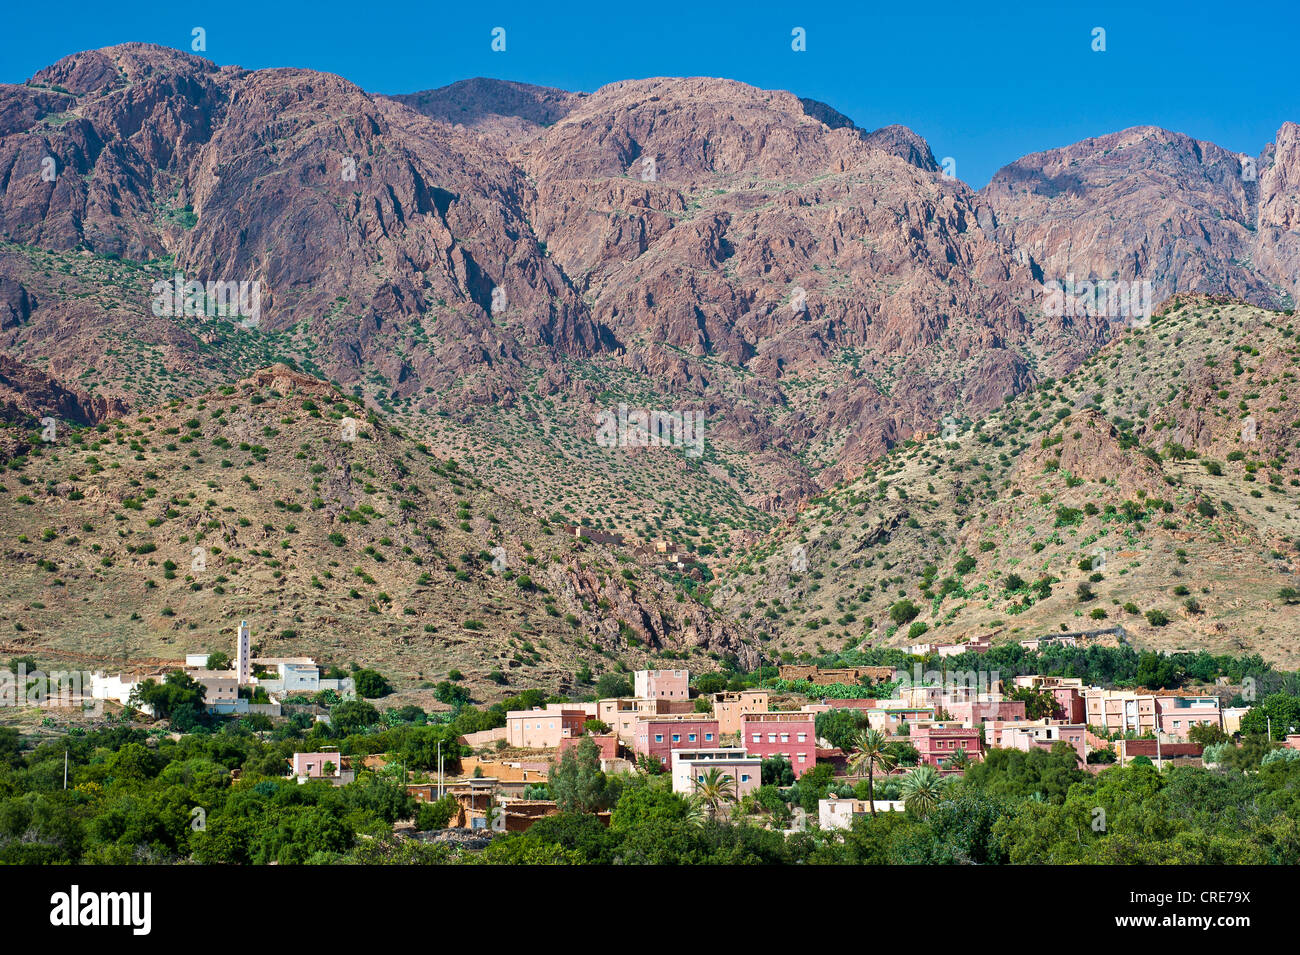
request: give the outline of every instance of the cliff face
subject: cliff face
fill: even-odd
[[[943,176],[923,139],[899,125],[867,133],[825,103],[711,78],[631,80],[583,94],[483,79],[398,97],[374,96],[335,76],[296,69],[250,71],[139,43],[71,55],[20,86],[0,86],[0,236],[14,244],[0,249],[0,349],[67,382],[91,373],[106,398],[145,405],[230,380],[232,356],[248,351],[231,329],[182,323],[152,308],[153,282],[173,278],[258,284],[257,332],[328,379],[361,388],[368,400],[466,417],[490,415],[539,381],[544,393],[592,394],[612,383],[635,382],[667,401],[707,407],[716,435],[772,464],[748,500],[779,510],[915,434],[937,431],[943,418],[976,418],[1036,381],[1068,372],[1112,336],[1102,318],[1044,315],[1041,281],[1066,275],[1152,278],[1158,298],[1178,290],[1227,293],[1270,305],[1297,293],[1297,128],[1289,123],[1258,160],[1256,181],[1243,181],[1239,156],[1161,129],[1141,128],[1028,157],[1006,168],[979,194]],[[146,376],[119,348],[125,339],[150,352],[172,378]],[[600,368],[594,380],[574,362]]]
[[[1226,294],[1269,307],[1285,306],[1300,297],[1300,215],[1297,211],[1300,161],[1297,125],[1287,122],[1259,157],[1243,156],[1183,135],[1152,127],[1138,127],[1025,157],[1001,169],[982,193],[996,215],[995,234],[1042,270],[1046,278],[1150,279],[1157,302],[1177,293]]]

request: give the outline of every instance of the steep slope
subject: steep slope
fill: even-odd
[[[1028,157],[980,195],[943,176],[924,140],[898,125],[867,133],[826,104],[725,80],[660,78],[616,83],[586,95],[481,78],[410,96],[372,96],[337,76],[296,69],[247,71],[141,43],[68,56],[21,86],[0,86],[0,351],[69,391],[135,410],[190,397],[281,359],[347,389],[443,454],[466,455],[508,495],[642,537],[670,532],[705,555],[723,555],[900,442],[939,428],[943,416],[979,418],[1028,386],[1069,372],[1115,334],[1103,316],[1045,315],[1041,281],[1079,261],[1098,274],[1152,275],[1168,283],[1281,302],[1294,271],[1296,129],[1288,124],[1260,158],[1257,184],[1232,183],[1233,155],[1162,131],[1132,131],[1061,156]],[[702,459],[596,451],[593,420],[622,402],[646,411],[704,411],[707,449]],[[184,280],[242,282],[256,292],[255,317],[223,306],[195,316],[161,310],[155,284]],[[1063,231],[1077,227],[1088,249],[1083,258]]]
[[[540,250],[523,213],[527,187],[512,165],[473,138],[327,74],[288,69],[250,72],[139,43],[73,55],[33,77],[28,86],[0,89],[0,114],[13,117],[0,140],[0,233],[13,242],[55,251],[79,248],[114,258],[158,263],[124,304],[141,310],[154,299],[153,282],[177,270],[188,280],[259,283],[258,329],[281,333],[301,323],[317,344],[315,363],[332,378],[350,382],[366,375],[384,383],[384,393],[414,394],[422,384],[452,384],[470,365],[501,366],[506,380],[522,346],[584,354],[603,346],[574,291]],[[66,302],[47,294],[30,320],[72,324]],[[26,286],[24,274],[10,261],[3,273]],[[510,294],[494,308],[493,292],[500,286]]]
[[[8,462],[0,478],[0,632],[0,651],[103,665],[181,657],[184,652],[225,647],[239,618],[251,620],[263,653],[306,654],[340,665],[356,660],[375,665],[404,685],[442,678],[455,667],[473,688],[491,691],[499,670],[508,685],[570,685],[581,660],[598,672],[662,653],[685,660],[702,653],[752,656],[736,629],[658,577],[593,544],[576,541],[502,497],[450,461],[435,457],[325,384],[280,365],[216,392],[59,436]],[[355,437],[350,440],[345,419],[355,415]]]
[[[1267,307],[1288,307],[1300,297],[1300,127],[1288,121],[1258,158],[1243,156],[1188,136],[1153,127],[1137,127],[1024,157],[998,171],[982,194],[997,215],[996,235],[1035,263],[1047,280],[1142,279],[1152,281],[1155,302],[1180,292],[1226,294]]]
[[[1098,322],[1071,323],[1027,313],[1021,300],[1029,275],[979,225],[992,218],[965,186],[940,177],[925,142],[898,126],[865,134],[825,104],[716,79],[652,80],[613,84],[589,96],[481,80],[404,98],[373,97],[337,77],[293,69],[245,71],[143,44],[75,54],[0,95],[1,234],[12,243],[0,257],[0,275],[39,303],[11,328],[5,348],[21,360],[47,359],[65,381],[93,373],[105,394],[145,406],[170,395],[134,394],[109,352],[134,314],[141,338],[175,366],[199,365],[172,395],[192,394],[223,379],[207,375],[190,328],[147,311],[155,283],[173,278],[257,283],[261,309],[250,331],[293,339],[267,346],[393,410],[454,412],[486,426],[540,375],[598,384],[610,377],[643,379],[653,397],[708,406],[718,437],[769,454],[769,464],[746,476],[749,506],[784,509],[818,482],[873,456],[954,406],[981,412],[1038,377],[1072,367],[1105,338]],[[38,256],[79,251],[140,266],[139,285],[93,311],[33,263]],[[488,129],[498,119],[521,124],[503,138]]]
[[[801,652],[868,643],[898,646],[924,640],[954,641],[990,633],[998,640],[1121,625],[1137,646],[1256,653],[1290,667],[1300,661],[1300,603],[1282,592],[1300,586],[1300,409],[1295,404],[1300,373],[1296,317],[1225,300],[1197,298],[1170,301],[1148,328],[1132,330],[1061,381],[1045,383],[973,425],[952,419],[940,434],[895,450],[857,479],[815,500],[720,583],[713,600],[742,618],[772,650]]]

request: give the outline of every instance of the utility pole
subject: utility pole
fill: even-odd
[[[438,798],[440,801],[443,796],[443,771],[442,742],[440,738],[437,743],[437,780]]]
[[[63,789],[67,790],[68,772],[68,750],[65,749],[65,763],[64,770]]]

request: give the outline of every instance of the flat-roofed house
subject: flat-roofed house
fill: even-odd
[[[854,798],[844,798],[832,797],[827,799],[819,800],[818,823],[823,830],[850,830],[854,817],[871,814],[872,803]],[[905,809],[903,800],[874,800],[875,812],[901,812]]]
[[[740,717],[746,713],[764,712],[768,710],[770,695],[767,690],[753,689],[731,692],[719,692],[712,697],[713,713],[718,720],[720,733],[727,735],[737,735],[740,731]]]
[[[917,750],[922,762],[938,767],[945,765],[959,750],[963,750],[972,761],[981,757],[982,747],[978,728],[961,726],[950,723],[931,722],[927,724],[923,723],[913,727],[908,739]]]
[[[652,698],[648,699],[626,698],[610,698],[597,701],[596,717],[610,727],[624,745],[631,747],[635,741],[637,723],[640,719],[656,716],[694,714],[694,703],[688,699]]]
[[[676,749],[671,754],[672,791],[685,795],[693,794],[712,769],[718,769],[723,775],[730,776],[734,784],[733,788],[738,799],[758,789],[761,784],[761,758],[747,755],[743,747]]]
[[[1017,721],[994,721],[985,724],[986,737],[991,747],[1021,750],[1027,752],[1032,749],[1050,750],[1059,742],[1065,742],[1074,749],[1079,760],[1086,761],[1087,751],[1087,727],[1083,724],[1069,724],[1052,720],[1041,720],[1035,721],[1021,720]]]
[[[190,678],[204,687],[204,703],[207,708],[237,703],[238,698],[238,679],[237,672],[233,670],[218,670],[196,669],[186,671]]]
[[[685,669],[677,670],[644,670],[634,671],[634,691],[637,698],[643,699],[656,698],[679,699],[689,699],[689,671]]]
[[[550,749],[558,747],[562,738],[582,736],[588,715],[584,709],[568,709],[554,710],[537,708],[528,710],[511,711],[507,712],[507,742],[510,746],[535,749]]]
[[[1222,729],[1221,700],[1216,696],[1177,696],[1157,696],[1156,701],[1160,732],[1181,739],[1186,739],[1191,728],[1200,725],[1207,725]]]
[[[678,749],[694,749],[716,747],[719,738],[718,721],[710,716],[681,715],[646,718],[638,722],[633,747],[637,754],[656,759],[664,766],[669,766],[671,752]]]
[[[779,755],[789,758],[796,779],[816,764],[816,746],[815,713],[800,711],[747,713],[741,715],[741,745],[748,753],[765,758]]]

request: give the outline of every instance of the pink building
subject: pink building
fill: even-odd
[[[1054,698],[1056,706],[1054,717],[1069,723],[1082,723],[1086,721],[1086,707],[1083,694],[1084,689],[1081,678],[1070,678],[1046,676],[1033,674],[1016,677],[1014,682],[1017,687],[1024,687],[1049,692]]]
[[[950,718],[972,726],[993,721],[1024,720],[1026,716],[1025,703],[1018,701],[1001,700],[984,702],[970,701],[944,703],[943,710],[949,714]]]
[[[815,714],[804,712],[765,712],[742,714],[741,719],[741,745],[751,755],[765,758],[781,755],[789,759],[796,778],[816,764]]]
[[[911,730],[909,741],[917,750],[920,755],[921,761],[937,767],[947,762],[959,750],[964,750],[972,760],[978,759],[983,752],[978,729],[940,723],[918,725]]]
[[[1130,691],[1108,690],[1092,687],[1083,691],[1087,714],[1087,725],[1101,727],[1110,733],[1132,733],[1138,736],[1159,732],[1177,738],[1186,738],[1189,730],[1196,725],[1211,725],[1222,728],[1222,714],[1219,697],[1215,696],[1160,695]]]
[[[578,737],[583,735],[585,721],[590,718],[584,709],[534,709],[507,712],[507,743],[515,747],[541,749],[556,748],[564,737]]]
[[[1178,696],[1157,696],[1156,702],[1159,719],[1160,731],[1170,736],[1186,739],[1191,728],[1198,725],[1209,725],[1222,729],[1222,717],[1219,698],[1215,696],[1194,697]]]
[[[342,775],[342,758],[338,751],[332,752],[302,752],[294,753],[292,759],[292,775],[309,778],[318,778],[337,777]]]
[[[985,725],[985,732],[990,746],[1025,751],[1037,748],[1050,751],[1057,742],[1065,742],[1073,747],[1080,761],[1086,761],[1087,751],[1087,727],[1083,724],[1067,724],[1050,721],[1020,721],[1007,723],[998,722]]]
[[[718,720],[711,718],[670,718],[654,717],[638,721],[633,749],[639,755],[644,755],[657,760],[663,765],[668,766],[672,751],[680,749],[696,750],[716,747],[719,739]]]
[[[565,751],[576,746],[584,739],[589,739],[596,745],[601,761],[612,760],[618,758],[620,746],[618,736],[612,734],[586,736],[566,737],[561,739],[557,748],[556,759],[562,756]]]
[[[597,718],[609,726],[625,745],[630,746],[634,744],[637,722],[644,718],[674,714],[689,714],[694,712],[694,703],[687,699],[652,698],[648,699],[624,698],[611,698],[599,700]]]
[[[1086,708],[1086,725],[1100,728],[1108,733],[1132,733],[1139,736],[1156,731],[1157,725],[1156,699],[1153,695],[1103,689],[1091,686],[1083,691]]]
[[[643,699],[655,698],[678,699],[689,699],[689,670],[639,670],[634,673],[634,687],[635,697]]]

